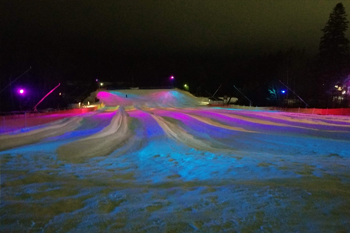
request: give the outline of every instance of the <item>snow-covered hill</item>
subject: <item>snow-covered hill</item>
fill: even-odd
[[[101,92],[97,96],[107,107],[92,113],[82,114],[47,124],[0,135],[1,197],[0,232],[7,232],[181,232],[346,232],[350,227],[350,174],[350,117],[312,115],[266,111],[254,111],[200,107],[196,98],[180,90],[128,90]]]

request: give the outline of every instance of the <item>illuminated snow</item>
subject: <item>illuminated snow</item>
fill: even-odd
[[[220,108],[200,107],[200,101],[186,92],[174,90],[123,90],[98,93],[98,98],[106,104],[106,108],[92,113],[83,114],[33,127],[0,134],[1,184],[1,232],[171,232],[346,232],[350,227],[350,145],[350,117],[312,115],[267,111],[254,111]]]

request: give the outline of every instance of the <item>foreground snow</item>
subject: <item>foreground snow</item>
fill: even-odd
[[[44,125],[0,135],[1,183],[1,220],[0,231],[86,232],[287,232],[346,232],[350,227],[350,149],[350,117],[309,115],[275,112],[196,107],[196,99],[180,91],[138,91],[101,92],[100,98],[110,106],[98,112],[81,115]]]

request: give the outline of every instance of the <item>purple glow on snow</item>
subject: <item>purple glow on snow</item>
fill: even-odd
[[[0,134],[0,157],[3,168],[2,205],[12,214],[0,216],[6,219],[0,231],[12,232],[15,227],[22,231],[28,231],[29,227],[58,231],[68,220],[71,231],[118,231],[127,232],[143,229],[155,232],[171,231],[178,232],[214,232],[218,229],[229,232],[257,231],[261,230],[274,231],[273,227],[283,232],[300,231],[311,228],[316,232],[335,232],[349,229],[349,187],[348,170],[350,163],[350,121],[348,116],[324,116],[312,114],[286,113],[260,109],[260,111],[223,108],[211,108],[196,104],[196,97],[179,90],[128,90],[100,91],[96,97],[108,107],[82,114],[80,109],[72,117],[53,122],[11,134]],[[3,118],[1,127],[19,123],[18,119]],[[41,122],[48,116],[40,116],[36,119]],[[27,116],[27,123],[35,119]],[[33,208],[33,199],[38,207]],[[79,213],[72,218],[72,212]],[[114,219],[121,216],[116,224]]]
[[[132,103],[132,101],[124,96],[122,97],[121,97],[118,95],[108,92],[102,91],[97,94],[97,98],[107,106],[116,106],[120,105],[122,106],[127,105],[131,105]]]

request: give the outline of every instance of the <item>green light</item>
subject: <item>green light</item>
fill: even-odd
[[[189,91],[189,86],[186,84],[184,84],[184,90]]]

